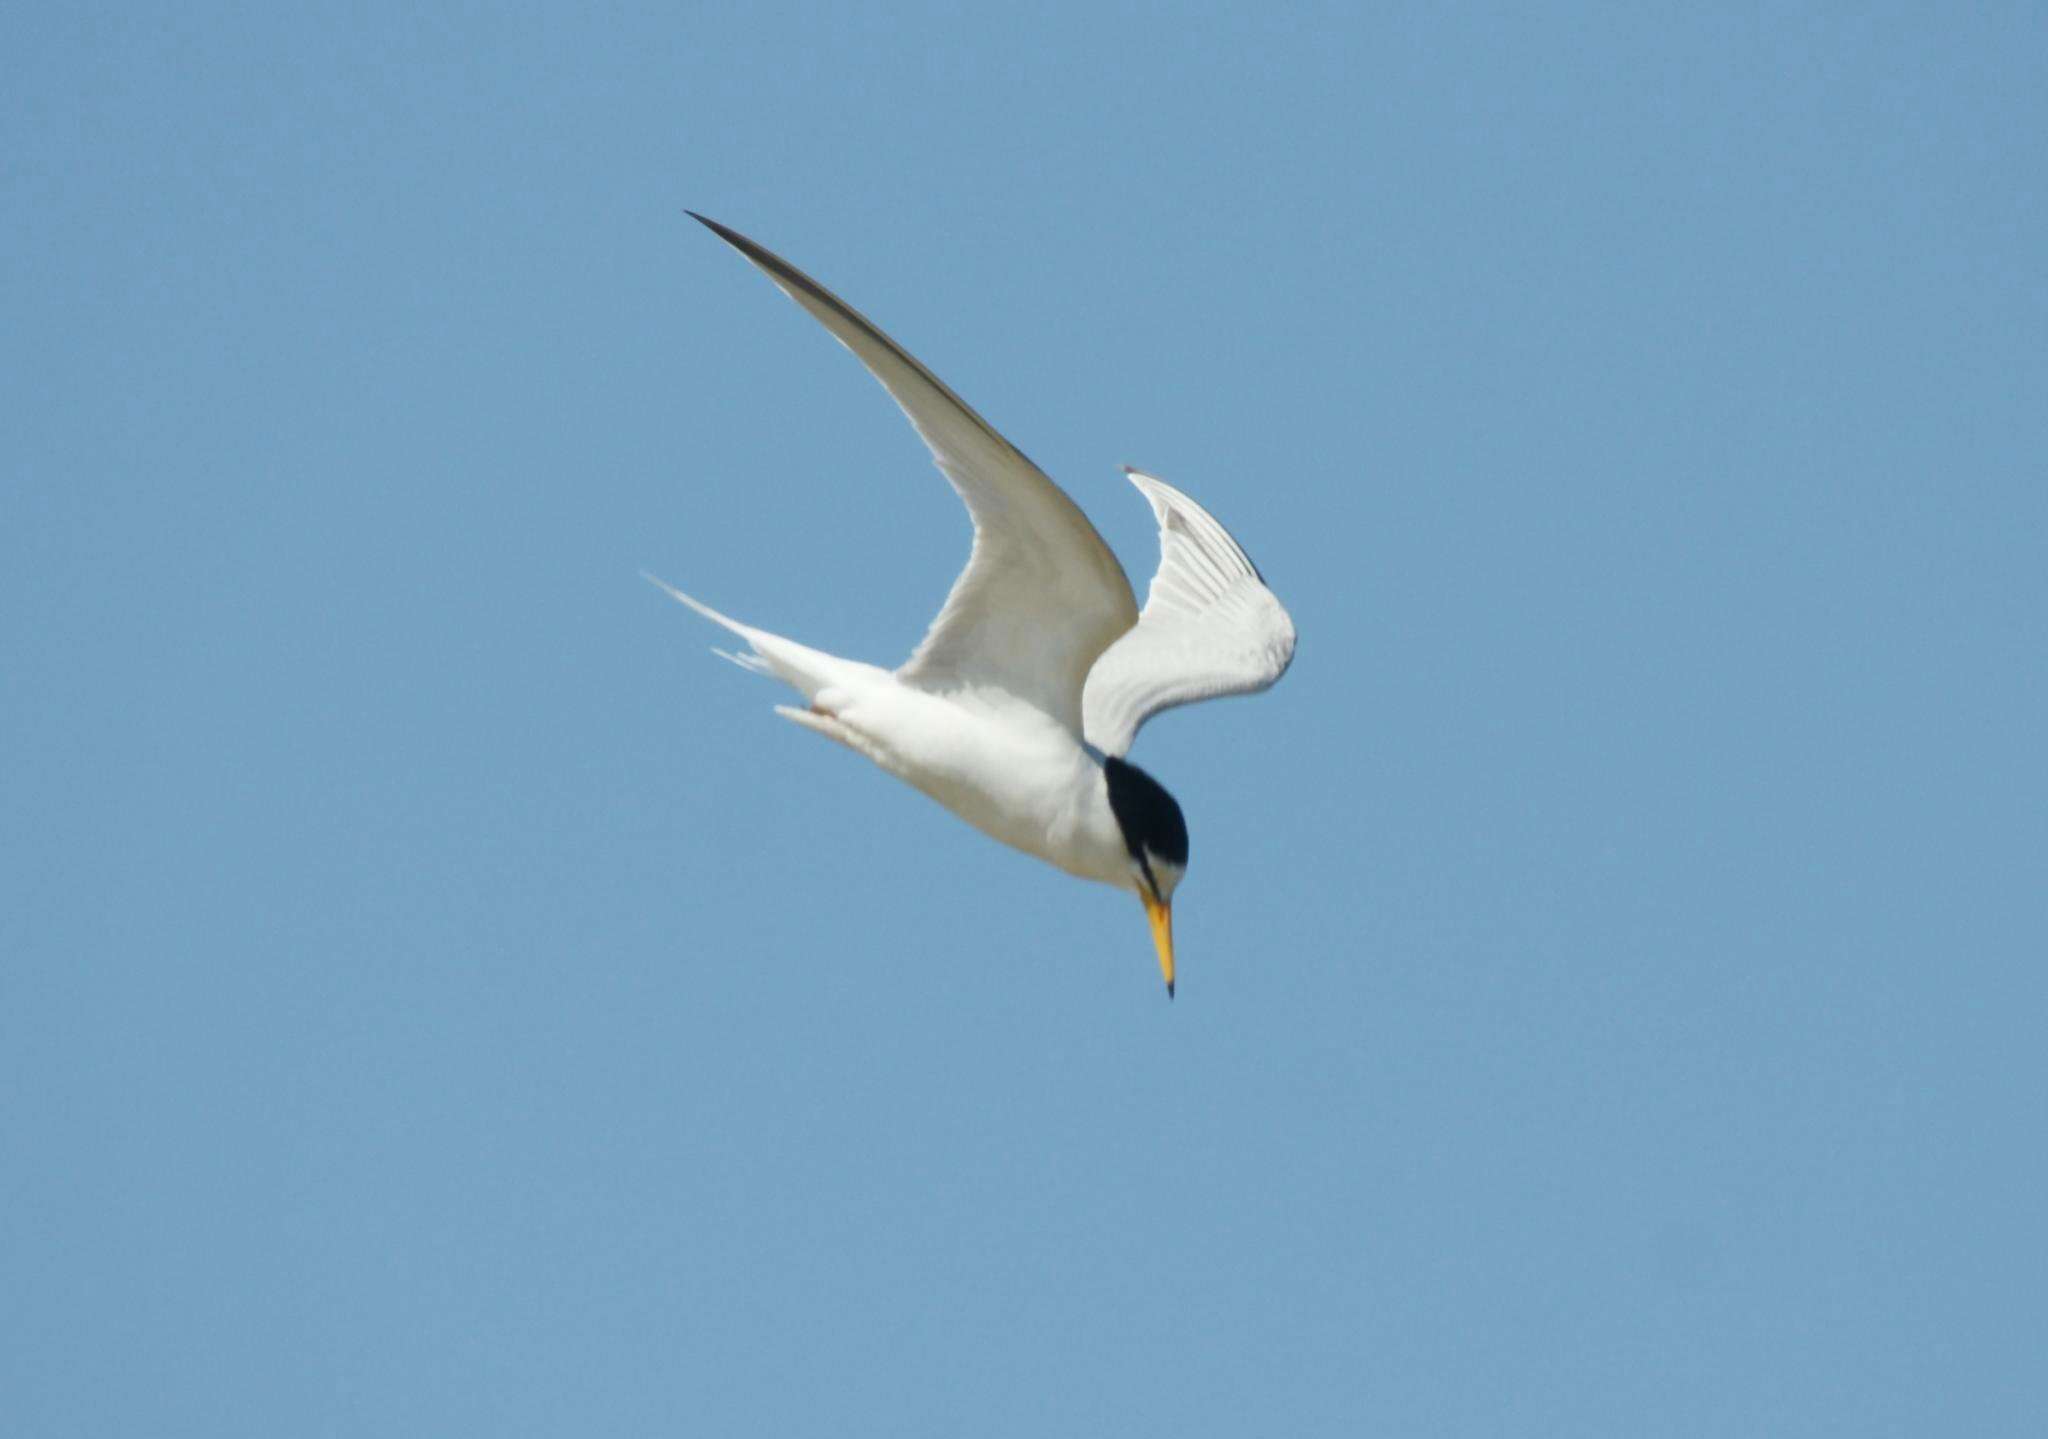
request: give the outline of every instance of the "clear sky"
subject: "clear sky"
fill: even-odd
[[[2048,27],[2038,6],[1155,7],[1151,5],[7,6],[0,40],[0,1272],[0,1429],[11,1435],[1296,1434],[2036,1435],[2048,1431],[2044,1013],[2048,1015]],[[1003,850],[845,752],[771,716],[778,691],[713,659],[714,632],[640,581],[645,568],[771,630],[884,664],[907,655],[966,553],[965,515],[905,423],[844,351],[682,210],[752,233],[871,314],[1065,484],[1144,581],[1154,534],[1118,464],[1150,468],[1216,510],[1294,612],[1302,644],[1279,689],[1156,721],[1132,755],[1179,795],[1194,837],[1169,1006],[1138,904]]]

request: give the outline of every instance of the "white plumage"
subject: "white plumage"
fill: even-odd
[[[1141,613],[1117,558],[1071,499],[953,392],[871,323],[796,268],[726,226],[695,216],[745,256],[855,354],[902,408],[969,509],[975,530],[970,558],[916,652],[895,672],[817,651],[731,619],[657,580],[667,593],[743,639],[749,650],[728,659],[791,685],[806,702],[777,711],[860,752],[986,833],[1076,875],[1135,891],[1146,905],[1170,994],[1175,986],[1170,900],[1187,862],[1186,830],[1177,805],[1150,777],[1121,760],[1146,718],[1174,705],[1270,687],[1292,661],[1293,622],[1230,534],[1198,504],[1157,478],[1127,469],[1161,525],[1161,561]]]
[[[1195,502],[1161,480],[1126,467],[1126,474],[1150,501],[1160,526],[1161,560],[1139,619],[1097,658],[1087,674],[1083,699],[1084,734],[1104,754],[1123,755],[1146,719],[1167,708],[1209,698],[1264,689],[1276,681],[1290,664],[1296,638],[1290,617],[1264,583],[1255,566],[1223,527]]]

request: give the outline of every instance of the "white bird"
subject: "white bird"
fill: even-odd
[[[1232,536],[1194,501],[1157,478],[1126,468],[1160,523],[1161,559],[1141,613],[1120,563],[1073,500],[970,407],[864,317],[780,257],[715,221],[689,212],[754,264],[852,351],[901,407],[968,508],[975,532],[967,564],[915,653],[896,671],[826,654],[731,619],[649,575],[665,592],[746,641],[747,653],[723,656],[798,690],[804,706],[777,706],[777,712],[864,755],[985,833],[1077,876],[1137,893],[1147,911],[1169,998],[1176,985],[1171,901],[1188,863],[1188,836],[1180,807],[1160,784],[1123,758],[1142,723],[1164,709],[1206,698],[1264,690],[1286,672],[1296,643],[1292,621]]]

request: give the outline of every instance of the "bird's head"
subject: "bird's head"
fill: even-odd
[[[1169,997],[1173,995],[1175,983],[1171,904],[1174,891],[1185,873],[1189,853],[1187,828],[1180,807],[1170,794],[1145,772],[1112,755],[1103,762],[1109,802],[1130,857],[1130,884],[1146,907]]]

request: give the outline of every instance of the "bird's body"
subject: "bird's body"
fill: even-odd
[[[1170,898],[1187,864],[1187,834],[1177,802],[1122,756],[1145,718],[1173,704],[1267,687],[1288,667],[1295,641],[1292,623],[1228,533],[1194,502],[1153,477],[1127,470],[1161,521],[1162,561],[1141,614],[1121,565],[1072,501],[969,407],[878,329],[808,277],[744,237],[698,215],[853,351],[902,406],[969,508],[977,532],[968,565],[918,650],[897,671],[833,656],[731,619],[665,584],[662,589],[744,640],[748,650],[727,658],[793,687],[805,701],[777,712],[855,750],[991,837],[1080,877],[1135,891],[1146,905],[1170,994],[1174,983]]]
[[[671,595],[747,641],[749,654],[731,657],[743,667],[782,680],[803,695],[805,706],[778,706],[779,713],[849,747],[916,788],[987,835],[1080,877],[1128,888],[1129,857],[1108,798],[1103,757],[1091,751],[1070,728],[1033,705],[990,690],[931,691],[871,664],[830,655],[733,620],[664,584]]]
[[[928,694],[891,677],[852,698],[852,705],[832,719],[803,716],[826,734],[846,731],[847,743],[991,837],[1080,877],[1127,889],[1130,858],[1109,801],[1104,766],[1065,727],[1028,705],[986,708],[976,702]]]

